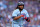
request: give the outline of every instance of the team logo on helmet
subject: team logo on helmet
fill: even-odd
[[[24,3],[22,2],[18,2],[18,5],[24,5]]]

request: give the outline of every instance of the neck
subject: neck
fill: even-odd
[[[23,9],[19,9],[20,13]]]

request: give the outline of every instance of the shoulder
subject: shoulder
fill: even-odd
[[[17,9],[12,12],[17,12],[19,10]]]
[[[18,11],[20,9],[17,9],[13,11]]]
[[[26,12],[28,11],[26,9],[22,9]]]

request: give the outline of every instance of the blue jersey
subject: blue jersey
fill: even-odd
[[[26,14],[26,17],[29,17],[27,10],[23,9],[20,13],[19,9],[17,9],[13,11],[12,15],[13,17],[16,16],[16,17],[19,16],[24,13]],[[22,17],[17,20],[12,19],[14,20],[12,21],[16,24],[23,25],[23,23],[25,19]]]

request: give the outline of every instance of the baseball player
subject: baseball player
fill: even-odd
[[[13,11],[12,16],[13,20],[12,23],[12,27],[23,27],[23,21],[26,20],[27,22],[31,22],[30,21],[28,13],[24,8],[24,3],[23,2],[19,2],[16,10]]]

